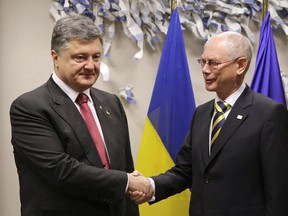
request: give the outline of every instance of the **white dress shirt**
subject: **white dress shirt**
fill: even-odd
[[[64,91],[73,102],[79,111],[80,113],[80,108],[78,104],[76,103],[76,99],[81,92],[78,92],[74,90],[60,79],[56,74],[55,71],[52,75],[52,78],[57,85]],[[110,160],[108,152],[105,141],[100,123],[94,106],[93,101],[90,94],[90,88],[81,93],[83,93],[87,95],[88,97],[88,105],[91,111],[97,126],[101,137],[103,141],[105,149],[109,163],[110,163]]]
[[[224,115],[226,120],[228,116],[235,103],[244,90],[245,88],[245,83],[242,83],[242,84],[237,90],[227,97],[224,101],[228,103],[229,104],[231,108],[229,109],[224,113]],[[215,109],[214,108],[214,113],[211,119],[210,125],[209,136],[209,155],[211,155],[211,135],[212,129],[213,119],[216,113]],[[216,96],[214,104],[220,100],[222,100]]]

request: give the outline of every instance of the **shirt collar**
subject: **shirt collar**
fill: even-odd
[[[76,99],[80,92],[78,92],[74,90],[64,82],[57,76],[55,72],[53,72],[52,77],[52,78],[57,85],[64,91],[73,102],[75,102]],[[82,92],[85,93],[88,97],[89,99],[92,103],[92,99],[90,95],[90,88]]]
[[[229,103],[230,106],[233,107],[235,103],[244,90],[245,88],[245,83],[241,83],[243,84],[234,92],[225,99],[226,102]],[[217,96],[216,95],[215,102],[216,102],[220,100],[222,100]]]

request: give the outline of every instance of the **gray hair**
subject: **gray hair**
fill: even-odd
[[[223,32],[219,34],[215,35],[210,38],[211,39],[215,37],[221,38],[222,44],[226,49],[227,47],[228,54],[232,59],[235,58],[242,57],[240,56],[245,56],[248,60],[250,63],[252,59],[253,47],[249,39],[240,33],[231,31],[226,31],[228,32]],[[206,41],[209,42],[209,41],[210,40]],[[207,44],[206,42],[205,46]]]
[[[69,15],[69,16],[59,19],[56,23],[53,30],[51,42],[51,50],[53,50],[57,53],[59,54],[62,50],[66,48],[69,43],[72,39],[89,41],[92,40],[99,38],[102,44],[102,39],[101,37],[102,33],[99,28],[95,25],[92,19],[87,17],[83,15]]]
[[[227,37],[226,38],[225,42],[232,58],[237,58],[243,56],[244,56],[249,60],[247,61],[251,62],[253,50],[253,47],[249,39],[243,35],[239,33],[235,32],[226,32]]]

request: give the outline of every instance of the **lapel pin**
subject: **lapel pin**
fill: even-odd
[[[238,119],[240,120],[244,117],[242,115],[238,115],[237,118]]]

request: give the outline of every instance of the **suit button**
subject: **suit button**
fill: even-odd
[[[210,178],[206,177],[204,181],[205,181],[206,184],[209,184],[210,182]]]

